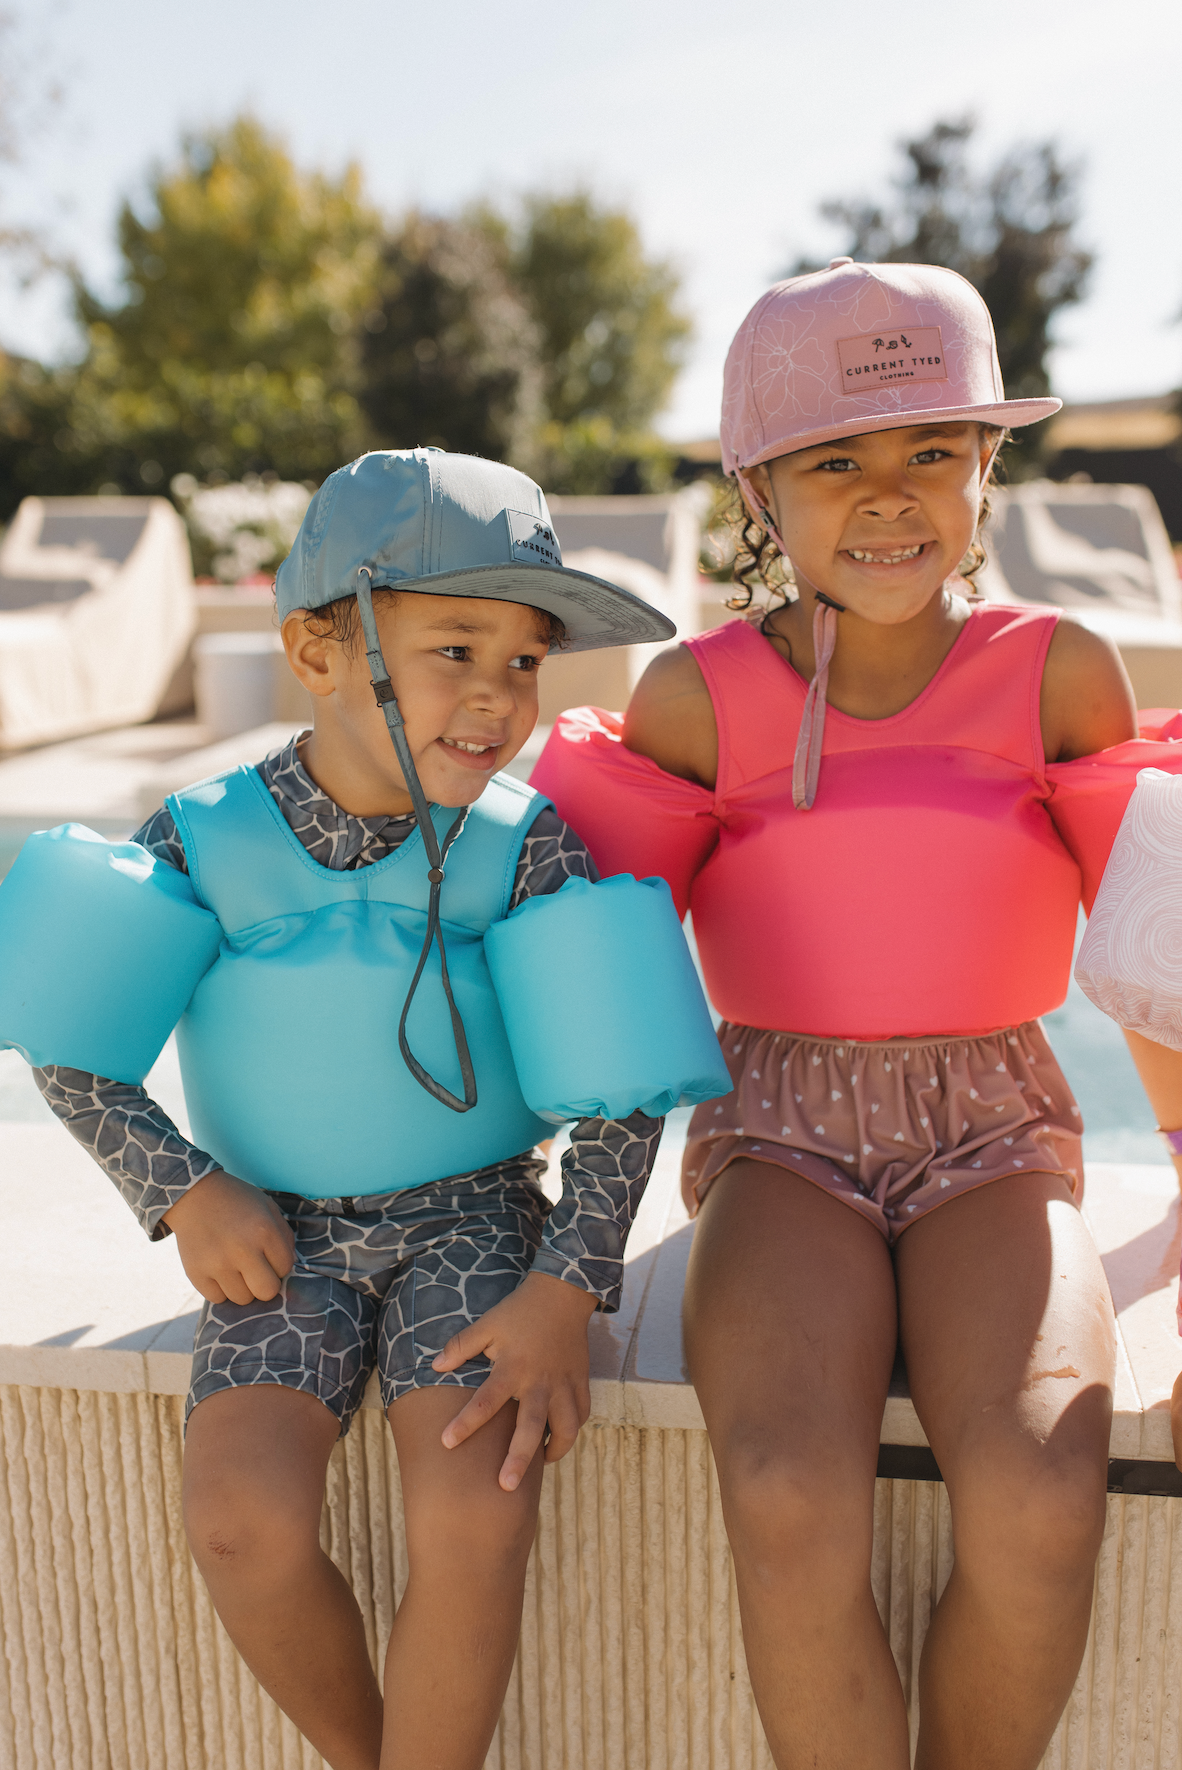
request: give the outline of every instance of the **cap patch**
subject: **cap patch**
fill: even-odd
[[[562,567],[561,549],[556,535],[551,527],[533,514],[507,509],[505,513],[509,527],[512,559],[522,562]]]
[[[838,340],[837,347],[841,373],[841,392],[854,393],[907,381],[934,381],[948,379],[940,327],[914,328],[906,327]]]

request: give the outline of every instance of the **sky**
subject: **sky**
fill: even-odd
[[[845,244],[816,214],[827,196],[884,196],[898,167],[895,144],[943,117],[975,116],[977,162],[984,167],[1016,143],[1050,139],[1083,167],[1081,241],[1098,256],[1087,299],[1061,315],[1051,367],[1055,392],[1072,402],[1164,393],[1182,383],[1182,136],[1178,121],[1182,7],[1174,0],[991,1],[970,6],[767,0],[740,5],[687,0],[324,0],[10,0],[0,3],[17,20],[8,47],[17,85],[21,162],[0,168],[0,220],[42,225],[104,294],[118,290],[114,222],[122,200],[143,201],[147,170],[173,157],[182,131],[216,125],[247,109],[285,136],[298,163],[335,172],[356,159],[371,199],[393,216],[412,205],[447,213],[480,196],[508,204],[522,191],[583,186],[635,215],[647,249],[676,265],[695,330],[691,355],[658,427],[674,440],[716,435],[722,365],[729,339],[755,297],[800,253],[837,254]],[[69,353],[73,339],[60,292],[47,283],[26,292],[0,278],[0,344],[46,358]],[[62,89],[55,106],[39,103],[48,84]]]

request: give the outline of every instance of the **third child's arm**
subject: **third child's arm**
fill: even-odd
[[[1182,1053],[1150,1040],[1137,1032],[1125,1029],[1124,1034],[1144,1088],[1156,1116],[1159,1128],[1165,1131],[1182,1130]],[[1173,1162],[1182,1188],[1182,1155],[1173,1155]]]

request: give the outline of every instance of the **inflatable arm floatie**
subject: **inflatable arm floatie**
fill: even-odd
[[[618,877],[596,885],[570,878],[558,893],[529,899],[485,932],[484,952],[524,1100],[533,1113],[550,1124],[592,1115],[619,1118],[641,1108],[652,1115],[728,1092],[731,1085],[666,882]],[[81,826],[68,825],[30,837],[0,890],[0,1048],[16,1048],[34,1065],[60,1064],[136,1085],[142,1081],[221,950],[224,930],[216,915],[199,903],[191,880],[134,843],[110,843]],[[373,985],[387,988],[394,1026],[402,1000],[396,979],[376,969]],[[374,1062],[373,1050],[352,1054],[351,1061]],[[420,1089],[425,1111],[437,1109]]]

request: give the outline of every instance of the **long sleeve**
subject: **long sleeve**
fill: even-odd
[[[562,1157],[563,1193],[548,1219],[533,1268],[594,1294],[605,1312],[614,1312],[619,1306],[625,1243],[649,1177],[665,1121],[636,1112],[625,1120],[583,1119],[572,1128],[570,1146]],[[557,892],[570,876],[596,880],[599,873],[582,839],[554,811],[542,810],[527,834],[516,874],[511,909],[529,897]]]
[[[625,1243],[655,1160],[664,1122],[637,1111],[624,1120],[586,1119],[572,1127],[570,1147],[562,1156],[563,1193],[548,1219],[533,1269],[559,1278],[595,1295],[605,1313],[619,1309]]]
[[[212,1157],[189,1142],[143,1088],[58,1065],[32,1069],[34,1081],[56,1117],[107,1174],[151,1240],[160,1240],[172,1233],[162,1217],[198,1181],[222,1168]],[[187,872],[185,854],[173,818],[163,807],[132,838],[176,871]]]
[[[660,875],[669,883],[680,916],[686,913],[693,878],[717,844],[719,829],[713,794],[705,788],[666,773],[655,762],[623,747],[621,716],[587,707],[561,714],[532,773],[531,784],[552,799],[560,815],[580,831],[603,877],[627,871],[637,877]]]
[[[32,1071],[41,1093],[56,1116],[110,1178],[150,1239],[159,1240],[172,1233],[162,1217],[192,1186],[211,1173],[222,1171],[219,1163],[188,1141],[144,1089],[61,1066],[50,1066]]]

